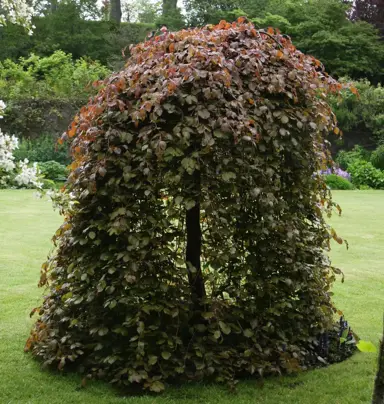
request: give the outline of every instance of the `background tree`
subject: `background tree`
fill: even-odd
[[[155,24],[157,20],[162,14],[162,3],[160,0],[154,2],[142,0],[133,0],[131,1],[124,2],[123,11],[123,16],[125,21],[132,22],[139,22],[144,23]]]
[[[81,17],[88,19],[97,19],[101,18],[102,13],[100,5],[97,0],[38,0],[34,3],[35,5],[35,15],[46,16],[50,14],[58,12],[59,9],[68,5],[72,5],[76,7],[79,11]]]
[[[346,16],[348,8],[338,0],[320,0],[306,2],[298,6],[289,6],[283,16],[289,21],[290,26],[285,32],[292,36],[296,46],[304,52],[312,54],[321,59],[328,70],[338,77],[346,75],[356,79],[366,77],[376,82],[382,80],[384,72],[384,45],[380,40],[373,26],[364,22],[350,22]]]
[[[118,24],[122,23],[121,22],[122,14],[121,4],[121,0],[110,0],[110,5],[109,3],[110,11],[110,20],[115,22]]]
[[[357,20],[362,20],[370,23],[380,30],[382,36],[384,36],[384,0],[354,0],[352,7],[351,18]]]
[[[335,151],[341,148],[351,150],[355,145],[359,145],[369,150],[373,150],[379,145],[384,143],[384,88],[381,86],[375,86],[366,80],[352,83],[359,93],[353,94],[348,91],[343,91],[343,97],[332,97],[331,104],[336,115],[340,126],[343,130],[343,137],[339,140],[333,139],[333,147]]]

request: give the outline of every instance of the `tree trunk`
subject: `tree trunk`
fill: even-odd
[[[162,7],[163,18],[164,17],[166,17],[170,15],[174,14],[175,11],[177,11],[177,0],[163,0]]]
[[[122,23],[121,22],[122,13],[121,6],[121,0],[110,0],[110,12],[109,14],[110,20],[115,22],[118,24]]]
[[[377,373],[375,382],[373,399],[372,404],[384,404],[384,330],[383,333],[382,340],[380,346],[379,358],[378,371]]]
[[[197,196],[196,202],[195,206],[186,211],[186,229],[187,235],[186,256],[186,260],[188,267],[188,277],[193,301],[199,306],[201,305],[201,301],[206,295],[205,287],[201,269],[201,258],[202,236],[200,224],[200,198]],[[201,186],[200,171],[196,170],[192,176],[193,187],[197,195],[199,195]],[[191,265],[194,268],[190,268]]]
[[[58,5],[58,0],[51,0],[50,3],[50,11],[51,13],[55,13],[57,11]]]

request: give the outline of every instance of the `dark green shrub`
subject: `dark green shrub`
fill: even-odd
[[[356,161],[369,161],[370,159],[370,152],[358,145],[356,145],[351,151],[347,151],[341,150],[338,154],[335,161],[339,166],[340,168],[344,170],[348,170],[348,166]]]
[[[62,135],[62,133],[68,129],[68,124],[77,110],[79,109],[82,104],[80,101],[84,94],[79,94],[79,99],[75,100],[67,100],[43,98],[27,98],[8,101],[4,122],[2,122],[2,128],[5,132],[16,134],[19,138],[30,139],[34,140],[39,137],[43,137],[47,134],[55,139]]]
[[[56,181],[62,181],[66,179],[68,174],[68,171],[65,165],[63,165],[55,161],[49,161],[45,162],[39,162],[38,166],[42,175],[47,179],[53,180]]]
[[[358,90],[354,93],[346,89],[342,91],[342,97],[334,97],[330,100],[340,126],[343,130],[346,143],[366,145],[370,147],[375,144],[379,144],[384,143],[384,89],[380,84],[376,86],[370,83],[367,79],[353,82],[353,86]]]
[[[167,382],[206,379],[232,383],[237,375],[291,372],[323,363],[317,342],[320,334],[332,330],[335,309],[329,292],[338,270],[330,265],[323,252],[331,237],[342,243],[334,231],[330,231],[317,202],[321,199],[328,212],[332,210],[331,196],[321,175],[312,175],[331,163],[324,136],[336,129],[332,110],[320,95],[337,90],[337,83],[319,69],[319,61],[296,50],[288,38],[256,31],[253,25],[240,22],[233,24],[223,22],[214,27],[163,34],[135,47],[126,67],[106,80],[105,86],[75,118],[62,140],[71,139],[73,159],[66,189],[61,193],[64,222],[54,237],[56,249],[42,268],[40,286],[49,285],[43,304],[35,310],[40,314],[25,347],[44,363],[60,369],[77,368],[89,377],[102,377],[120,386],[128,385],[160,392]]]
[[[56,184],[54,180],[44,178],[43,180],[42,178],[43,189],[54,189],[56,188]]]
[[[331,175],[326,175],[325,178],[326,183],[331,189],[336,190],[349,190],[354,189],[354,187],[352,183],[346,179],[339,176],[335,174],[329,174]]]
[[[380,169],[380,170],[384,170],[384,144],[382,145],[381,145],[372,153],[371,158],[371,162],[374,167]]]
[[[64,165],[68,165],[70,161],[67,145],[61,145],[57,143],[57,139],[48,134],[45,134],[35,139],[22,139],[19,143],[19,147],[14,153],[16,160],[23,160],[26,158],[32,162],[40,162],[55,161]]]
[[[384,172],[374,167],[370,162],[357,160],[348,166],[348,169],[351,175],[352,179],[352,183],[358,187],[363,186],[368,186],[375,189],[384,189]]]

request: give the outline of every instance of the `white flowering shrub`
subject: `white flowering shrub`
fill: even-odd
[[[37,163],[35,163],[31,166],[29,165],[29,161],[26,159],[15,164],[15,159],[13,153],[18,147],[18,140],[15,136],[11,136],[3,133],[0,128],[0,188],[16,187],[21,188],[34,188],[41,189],[43,184],[40,180],[40,175]],[[6,105],[0,100],[1,104],[0,109],[0,115]]]
[[[6,172],[10,172],[14,170],[15,166],[13,152],[18,146],[18,139],[14,136],[4,135],[0,130],[0,169]]]
[[[14,180],[19,187],[34,188],[42,188],[43,184],[39,179],[39,170],[36,162],[30,167],[28,166],[29,162],[26,158],[25,160],[18,163],[18,167],[20,168],[19,173],[16,175]]]
[[[20,0],[1,0],[0,5],[1,5],[0,12],[0,25],[5,25],[8,20],[11,23],[21,25],[28,29],[30,36],[34,27],[31,22],[32,18],[34,1]]]

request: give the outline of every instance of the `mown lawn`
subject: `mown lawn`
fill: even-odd
[[[42,291],[37,288],[40,266],[51,247],[50,238],[62,220],[47,201],[34,199],[32,191],[0,191],[0,404],[39,403],[43,404],[66,403],[87,403],[189,404],[193,403],[216,404],[242,404],[257,403],[280,404],[353,404],[370,402],[376,365],[376,354],[357,354],[346,362],[322,369],[303,373],[298,376],[270,379],[263,385],[253,380],[240,382],[236,394],[230,394],[226,388],[215,385],[191,385],[180,388],[169,388],[162,396],[125,397],[104,383],[91,381],[85,389],[79,389],[80,379],[77,375],[65,376],[41,370],[39,366],[23,349],[32,322],[29,318],[30,309],[39,304]],[[335,244],[332,256],[335,264],[342,268],[346,276],[345,283],[338,282],[334,289],[336,302],[361,338],[372,341],[377,345],[381,335],[384,298],[384,191],[340,191],[334,193],[334,199],[340,203],[343,209],[343,216],[331,219],[340,235],[348,239],[350,250]]]

